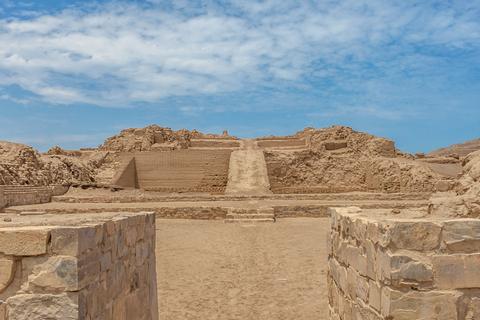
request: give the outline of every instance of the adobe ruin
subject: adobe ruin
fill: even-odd
[[[330,314],[330,319],[445,319],[468,320],[480,318],[480,286],[474,274],[480,265],[480,154],[471,144],[461,150],[474,151],[459,155],[443,150],[439,153],[413,155],[399,151],[392,141],[338,126],[322,129],[308,128],[291,136],[242,139],[227,134],[215,135],[186,130],[176,131],[154,125],[145,128],[124,130],[97,148],[66,150],[56,147],[43,154],[27,146],[6,142],[0,142],[0,229],[0,320],[39,319],[153,319],[165,317],[164,292],[159,289],[157,303],[157,280],[155,274],[156,247],[161,236],[155,234],[155,220],[170,219],[217,220],[230,223],[224,227],[241,237],[256,237],[255,228],[244,234],[239,227],[264,223],[261,230],[268,233],[290,218],[331,220],[328,249],[321,253],[326,270],[321,283],[329,297],[318,302],[317,309]],[[301,304],[291,307],[298,311]],[[185,317],[179,313],[174,319]]]

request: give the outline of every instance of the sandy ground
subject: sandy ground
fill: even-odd
[[[157,273],[160,320],[210,319],[275,320],[328,319],[326,279],[326,241],[329,224],[329,219],[294,218],[296,219],[282,219],[274,224],[260,224],[247,226],[226,224],[218,221],[172,220],[157,220]]]
[[[241,140],[241,150],[237,150],[232,152],[230,160],[228,182],[225,193],[228,194],[271,194],[270,187],[266,164],[264,156],[263,150],[259,149],[255,141],[251,140]]]

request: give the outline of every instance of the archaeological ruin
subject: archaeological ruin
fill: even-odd
[[[426,154],[411,154],[398,150],[393,141],[341,126],[320,129],[308,128],[290,136],[241,139],[227,134],[207,134],[194,130],[175,130],[153,125],[145,128],[127,129],[108,139],[100,147],[71,150],[54,147],[44,153],[22,144],[0,141],[0,320],[51,320],[104,319],[108,320],[201,319],[463,320],[480,320],[480,143],[474,141]]]

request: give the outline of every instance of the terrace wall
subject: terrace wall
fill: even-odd
[[[0,227],[0,320],[71,320],[82,319],[123,320],[132,319],[149,320],[158,319],[155,261],[155,214],[122,214],[107,219],[78,226],[44,226]]]
[[[134,164],[130,164],[122,167],[113,183],[116,184],[123,183],[126,188],[130,183],[130,187],[134,187],[133,182],[135,180],[138,187],[145,190],[165,192],[199,192],[224,193],[228,179],[228,172],[231,150],[173,150],[175,151],[153,152],[147,152],[135,153],[133,157]],[[133,179],[133,167],[137,178]]]
[[[68,186],[59,185],[45,186],[34,186],[12,185],[6,186],[0,186],[0,208],[5,207],[12,206],[47,203],[51,201],[52,196],[57,196],[65,194],[68,190]]]
[[[465,320],[480,319],[480,219],[435,220],[431,219],[404,219],[384,216],[376,217],[363,215],[359,208],[331,209],[332,223],[329,250],[329,272],[328,276],[329,294],[329,304],[331,319],[408,320],[412,319],[433,320]]]

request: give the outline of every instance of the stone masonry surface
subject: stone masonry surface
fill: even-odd
[[[390,212],[374,210],[363,211],[357,207],[330,209],[331,217],[331,233],[329,239],[329,271],[328,278],[330,315],[333,320],[361,319],[384,320],[469,320],[480,319],[480,219],[472,219],[410,218],[394,216]]]
[[[6,186],[0,186],[0,210],[4,207],[12,206],[47,203],[50,202],[53,196],[59,196],[65,194],[68,190],[68,186],[57,185],[45,186],[33,186],[11,185]]]
[[[104,213],[100,214],[45,215],[27,216],[4,215],[0,222],[0,320],[64,320],[91,319],[114,320],[130,319],[153,320],[158,318],[156,287],[155,254],[155,215],[151,213]]]

